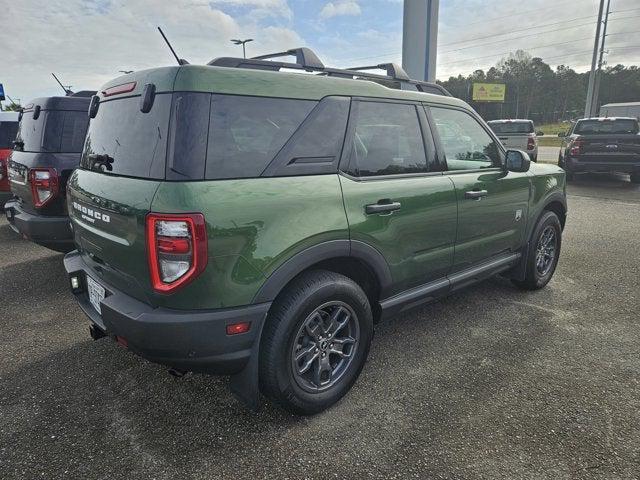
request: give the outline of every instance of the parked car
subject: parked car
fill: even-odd
[[[505,147],[509,149],[519,149],[527,152],[532,161],[536,162],[538,154],[538,142],[533,121],[522,119],[503,119],[499,120],[492,120],[487,123],[496,134]]]
[[[5,213],[11,227],[24,238],[56,251],[66,252],[75,249],[65,201],[67,181],[71,173],[78,165],[89,120],[87,112],[91,96],[96,92],[83,91],[70,96],[38,98],[28,103],[24,108],[15,141],[15,147],[9,158],[9,181],[14,198],[5,204]]]
[[[629,173],[632,183],[640,183],[640,140],[638,120],[634,118],[614,117],[596,117],[578,120],[566,134],[559,134],[563,139],[558,161],[558,165],[566,171],[568,180],[573,179],[575,173],[584,172],[616,172]]]
[[[138,71],[106,83],[92,102],[91,119],[81,163],[68,182],[68,203],[77,249],[64,257],[72,291],[89,319],[92,338],[109,337],[149,360],[183,371],[231,374],[231,389],[252,407],[257,405],[258,389],[292,413],[317,413],[336,402],[352,387],[365,363],[376,322],[500,272],[525,289],[540,289],[549,282],[559,258],[566,207],[564,172],[556,166],[531,164],[525,152],[504,149],[498,138],[470,106],[435,85],[410,80],[398,66],[387,64],[388,75],[326,68],[309,49],[295,49],[296,63],[275,61],[276,54],[258,59],[221,58],[205,66],[187,65]],[[404,89],[391,89],[376,82],[402,82]],[[307,70],[321,75],[281,72],[280,68]],[[465,138],[438,133],[443,130],[463,132]]]
[[[602,105],[600,108],[600,117],[631,117],[640,120],[640,102],[626,102],[624,103],[613,103]]]
[[[2,208],[7,200],[12,196],[8,179],[7,160],[11,152],[18,128],[19,116],[19,112],[0,112],[0,208]]]

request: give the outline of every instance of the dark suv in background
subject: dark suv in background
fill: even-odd
[[[69,96],[37,98],[24,107],[14,144],[14,149],[9,158],[8,172],[13,198],[5,204],[5,214],[12,228],[24,238],[57,251],[65,252],[73,249],[73,239],[65,202],[67,181],[72,171],[78,166],[89,120],[87,113],[91,97],[95,92],[83,91]]]

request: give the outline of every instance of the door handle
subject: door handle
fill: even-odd
[[[370,214],[391,213],[401,208],[401,204],[400,202],[382,201],[382,200],[375,204],[370,204],[365,206],[365,213]],[[385,202],[381,204],[380,202]]]
[[[488,195],[488,191],[486,190],[471,190],[473,191],[468,191],[464,193],[465,199],[481,200],[484,197]]]

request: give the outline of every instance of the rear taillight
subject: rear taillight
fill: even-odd
[[[200,214],[161,214],[151,213],[147,215],[146,224],[147,249],[152,285],[155,291],[162,293],[169,293],[189,282],[205,269],[208,258],[206,226],[204,216]]]
[[[59,191],[59,179],[56,170],[52,168],[35,168],[29,170],[28,176],[31,187],[34,204],[35,208],[41,208],[47,204],[56,197]]]
[[[536,144],[535,140],[533,137],[529,137],[528,139],[527,146],[527,150],[532,150],[535,148]]]
[[[582,152],[582,148],[584,144],[584,142],[578,139],[579,140],[574,140],[571,144],[570,152],[570,156],[579,156]]]
[[[0,158],[0,182],[6,179],[7,177],[7,167],[6,160],[2,158]]]

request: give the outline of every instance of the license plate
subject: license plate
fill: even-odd
[[[94,280],[88,276],[86,278],[87,282],[87,286],[89,297],[90,302],[98,313],[101,314],[101,308],[100,303],[105,297],[105,289]]]

